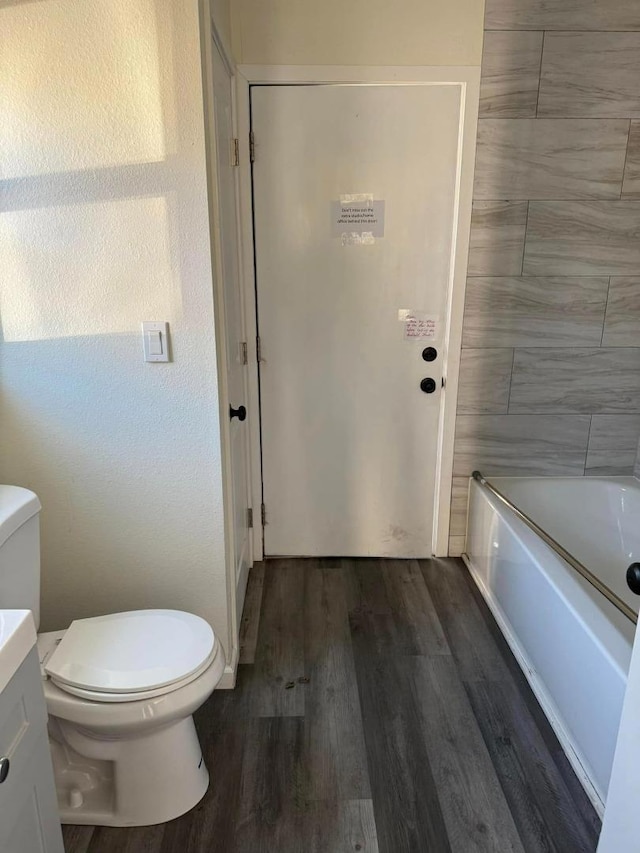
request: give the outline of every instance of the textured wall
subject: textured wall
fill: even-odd
[[[197,0],[47,0],[0,6],[0,308],[2,323],[0,438],[0,480],[35,489],[42,501],[43,628],[63,627],[74,617],[148,606],[185,608],[209,618],[226,644],[227,624],[216,366],[208,224]],[[144,364],[139,324],[143,319],[171,321],[173,364]]]
[[[464,544],[467,478],[475,467],[487,474],[564,475],[631,474],[640,432],[640,120],[640,4],[635,0],[594,0],[572,3],[562,0],[487,0],[476,174],[455,453],[450,553],[460,553]]]
[[[429,0],[347,0],[240,0],[232,0],[234,51],[237,61],[250,64],[361,65],[480,65],[482,46],[483,0],[450,0],[446,3]]]

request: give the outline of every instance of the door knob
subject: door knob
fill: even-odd
[[[237,417],[240,421],[244,421],[247,416],[247,412],[245,407],[242,405],[235,409],[230,405],[230,419]]]
[[[427,362],[431,362],[436,359],[438,354],[436,349],[430,346],[423,349],[422,354],[422,358]]]
[[[4,782],[9,774],[10,766],[10,761],[8,757],[0,758],[0,784]]]
[[[627,583],[631,591],[640,596],[640,563],[634,562],[627,568],[626,577]]]
[[[423,378],[420,384],[420,387],[423,392],[429,394],[433,393],[436,389],[436,381],[432,378]]]

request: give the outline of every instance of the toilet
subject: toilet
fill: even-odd
[[[124,612],[76,620],[65,630],[38,634],[38,648],[49,722],[49,737],[62,823],[116,826],[140,826],[166,822],[190,810],[204,795],[210,782],[192,716],[211,694],[223,675],[225,664],[224,651],[209,624],[197,615],[175,610],[153,609]],[[40,584],[39,515],[41,505],[35,493],[16,486],[0,485],[0,609],[31,609],[38,628]]]

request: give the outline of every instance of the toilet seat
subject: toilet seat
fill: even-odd
[[[54,677],[50,678],[52,684],[69,694],[85,699],[96,702],[118,703],[140,701],[164,695],[177,690],[191,683],[203,674],[214,662],[219,652],[219,645],[216,639],[216,646],[210,655],[200,668],[186,677],[163,687],[139,692],[119,693],[94,691],[73,686],[57,681]]]
[[[44,670],[54,684],[64,691],[90,700],[104,702],[126,702],[149,698],[176,690],[194,680],[208,668],[218,654],[220,647],[211,628],[206,621],[192,614],[170,610],[143,610],[113,614],[74,621],[62,637],[54,652],[44,662]]]

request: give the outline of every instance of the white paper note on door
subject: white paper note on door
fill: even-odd
[[[399,309],[398,314],[398,318],[403,324],[403,336],[405,340],[422,341],[429,340],[433,341],[438,339],[440,328],[439,317],[422,312],[409,309]]]
[[[368,234],[375,238],[384,237],[385,205],[385,200],[375,200],[364,195],[354,197],[359,200],[331,200],[331,237],[341,237],[345,234]]]

